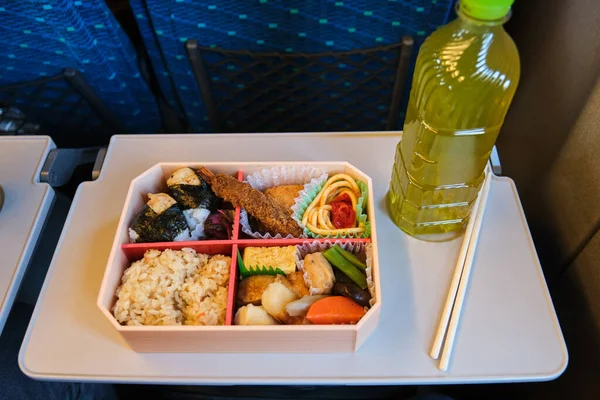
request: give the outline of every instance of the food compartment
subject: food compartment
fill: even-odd
[[[242,238],[268,239],[295,238],[369,238],[373,229],[372,221],[373,209],[368,198],[372,195],[372,184],[370,178],[349,163],[339,162],[337,163],[287,163],[280,165],[263,164],[243,167],[244,180],[256,189],[263,192],[270,200],[289,209],[291,192],[296,193],[291,206],[292,218],[302,228],[302,232],[274,232],[257,222],[253,215],[247,215],[243,209],[240,221],[242,225]],[[317,201],[321,192],[327,192],[330,196],[323,196],[326,201],[322,204],[312,204],[313,200]]]
[[[125,247],[114,255],[113,266],[106,274],[98,301],[98,305],[113,325],[121,329],[131,328],[150,329],[170,326],[188,328],[200,324],[220,326],[230,324],[233,310],[231,299],[235,291],[235,260],[231,257],[234,245],[223,242],[217,243],[197,243],[190,245],[175,243],[157,246],[151,243],[133,247]]]
[[[125,242],[130,244],[147,243],[187,242],[201,240],[228,240],[234,238],[235,232],[233,232],[235,213],[234,207],[215,195],[208,183],[202,179],[193,167],[179,164],[160,164],[153,167],[132,181],[126,204],[127,212],[125,220],[127,233],[130,239]],[[238,177],[238,172],[227,168],[216,168],[222,173]]]
[[[290,240],[274,240],[246,241],[239,244],[239,253],[242,263],[238,262],[238,288],[236,293],[234,327],[267,326],[276,329],[294,326],[298,329],[316,329],[320,327],[343,326],[354,329],[357,336],[359,329],[371,329],[371,324],[376,324],[380,307],[377,296],[378,286],[372,243],[367,239],[325,240],[299,240],[292,244]],[[340,252],[351,258],[352,262],[344,258]],[[279,265],[278,271],[270,264]],[[316,304],[314,313],[310,307]],[[324,299],[321,305],[316,303]]]

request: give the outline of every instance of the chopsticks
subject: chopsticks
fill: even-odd
[[[463,305],[477,244],[479,237],[491,181],[491,171],[487,168],[482,188],[471,211],[471,216],[467,225],[453,276],[430,354],[433,359],[440,359],[438,368],[445,372],[448,368]]]

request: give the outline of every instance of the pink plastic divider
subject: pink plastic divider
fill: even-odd
[[[235,211],[233,229],[232,240],[236,240],[240,238],[241,225],[240,224],[240,216],[241,208],[239,207],[235,207]],[[243,173],[242,171],[238,171],[238,180],[241,181],[243,180]]]
[[[234,314],[236,310],[236,296],[237,292],[238,276],[237,257],[238,247],[236,243],[232,247],[232,259],[230,273],[229,285],[227,307],[226,316],[226,320],[225,325],[233,325],[233,320]]]
[[[183,248],[191,248],[200,253],[213,254],[220,254],[227,255],[230,253],[233,242],[225,240],[207,240],[205,241],[192,241],[170,242],[148,243],[139,243],[123,244],[121,248],[128,260],[131,262],[141,259],[146,251],[152,249],[156,249],[162,251],[168,249],[179,250]]]
[[[235,210],[233,225],[232,240],[236,240],[239,239],[241,229],[240,220],[240,214],[241,210],[240,207],[236,207]]]
[[[330,238],[321,238],[317,239],[313,238],[293,238],[289,239],[239,239],[234,242],[242,247],[256,246],[256,247],[268,245],[269,246],[284,246],[295,245],[304,243],[309,242],[319,242],[336,241],[360,243],[370,243],[372,239],[368,238],[346,238],[342,239]]]

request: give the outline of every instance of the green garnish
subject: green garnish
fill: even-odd
[[[258,275],[277,275],[279,274],[285,276],[286,274],[279,268],[273,268],[272,266],[266,267],[267,266],[258,267],[260,266],[250,267],[251,268],[241,267],[240,270],[240,274],[243,279],[249,276]]]
[[[241,270],[239,271],[246,270],[243,260],[243,259],[239,250],[239,248],[237,252],[237,256],[238,268]]]
[[[323,256],[335,267],[347,276],[357,285],[363,290],[367,288],[367,283],[366,278],[362,271],[345,258],[336,248],[335,246],[323,252]]]
[[[281,275],[286,276],[285,272],[279,268],[275,268],[271,266],[267,267],[263,265],[262,267],[258,266],[252,267],[247,267],[244,265],[242,257],[240,252],[238,248],[237,260],[241,278],[244,278],[255,275]]]
[[[347,260],[352,264],[358,268],[364,271],[366,270],[366,264],[362,263],[355,255],[343,249],[338,245],[334,245],[333,247]]]

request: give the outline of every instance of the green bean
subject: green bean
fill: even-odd
[[[334,245],[334,248],[345,258],[356,267],[364,271],[366,270],[366,265],[359,260],[355,255],[343,249],[338,245]]]
[[[333,247],[323,252],[323,256],[334,266],[347,276],[356,284],[362,289],[366,289],[367,285],[366,278],[360,270],[350,262],[346,258],[340,254],[335,247]]]

